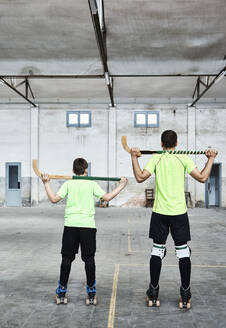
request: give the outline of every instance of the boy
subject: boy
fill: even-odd
[[[190,308],[191,304],[190,279],[191,271],[191,264],[190,257],[191,251],[187,243],[191,238],[184,191],[185,171],[199,182],[204,183],[209,177],[216,154],[216,150],[209,150],[205,152],[208,159],[207,163],[201,172],[196,167],[195,163],[186,155],[169,154],[169,152],[152,156],[143,171],[140,167],[137,159],[140,155],[138,147],[131,149],[131,156],[134,174],[137,182],[141,183],[155,173],[155,180],[156,188],[154,205],[150,224],[149,237],[153,239],[153,246],[150,261],[150,284],[147,293],[147,306],[160,305],[158,298],[159,288],[159,282],[162,260],[166,254],[166,241],[170,229],[175,245],[176,255],[179,259],[179,266],[181,278],[181,285],[180,289],[181,299],[179,304],[180,308]],[[175,131],[167,130],[161,134],[161,143],[163,150],[170,151],[174,151],[177,144],[177,135]]]
[[[95,262],[94,258],[96,249],[96,233],[94,200],[94,196],[107,202],[111,200],[123,190],[127,183],[127,179],[122,177],[118,186],[113,191],[106,193],[96,182],[88,180],[68,180],[63,184],[55,195],[52,191],[49,182],[48,174],[42,174],[41,177],[45,187],[45,189],[49,199],[52,203],[56,203],[67,196],[67,201],[65,211],[65,220],[61,251],[62,257],[59,284],[56,290],[56,303],[58,304],[62,303],[67,304],[67,298],[65,297],[67,290],[67,285],[71,268],[71,265],[78,251],[79,245],[81,248],[81,255],[82,259],[85,263],[85,267],[87,282],[87,297],[86,304],[96,304],[96,296],[95,266]],[[86,160],[82,158],[76,158],[73,163],[73,173],[80,176],[88,176],[88,164]]]

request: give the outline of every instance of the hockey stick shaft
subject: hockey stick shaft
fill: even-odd
[[[49,179],[55,179],[72,180],[70,179],[77,180],[88,180],[111,181],[120,181],[120,178],[110,177],[101,177],[83,176],[73,176],[55,175],[49,175]],[[38,168],[37,164],[37,160],[33,160],[32,163],[33,169],[36,175],[40,177],[41,177],[41,173]]]
[[[104,177],[88,176],[72,176],[73,181],[74,179],[77,180],[94,180],[98,181],[96,180],[103,181],[120,181],[120,178],[110,177]]]
[[[191,154],[198,155],[205,154],[205,151],[187,151],[183,150],[169,151],[160,151],[162,150],[154,151],[144,150],[140,150],[141,154],[163,154],[168,152],[170,154],[185,154],[190,155],[188,154],[193,155]]]
[[[163,154],[169,152],[167,153],[174,154],[179,154],[196,155],[201,155],[207,153],[204,151],[198,151],[180,150],[173,151],[155,150],[157,151],[151,150],[140,150],[140,153],[145,155],[154,154]],[[126,136],[122,136],[121,139],[122,145],[125,150],[129,153],[131,153],[131,147],[130,149],[127,143],[127,138]]]

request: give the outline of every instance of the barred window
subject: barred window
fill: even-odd
[[[66,119],[66,123],[67,127],[91,127],[91,112],[89,111],[69,111],[65,114],[67,114]]]
[[[140,111],[134,113],[134,127],[144,127],[149,128],[159,127],[159,112],[157,111]]]

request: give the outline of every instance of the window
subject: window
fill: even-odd
[[[10,165],[9,168],[9,189],[18,189],[18,165]]]
[[[68,111],[67,114],[67,127],[91,127],[91,112],[89,111]]]
[[[152,128],[155,127],[159,127],[159,112],[157,111],[142,111],[138,112],[135,112],[134,115],[134,127],[144,127],[148,128],[148,127]]]

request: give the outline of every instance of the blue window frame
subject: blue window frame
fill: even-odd
[[[134,127],[156,128],[159,127],[159,112],[157,111],[138,111],[134,113]]]
[[[66,121],[67,127],[91,127],[91,112],[89,111],[67,111]]]

